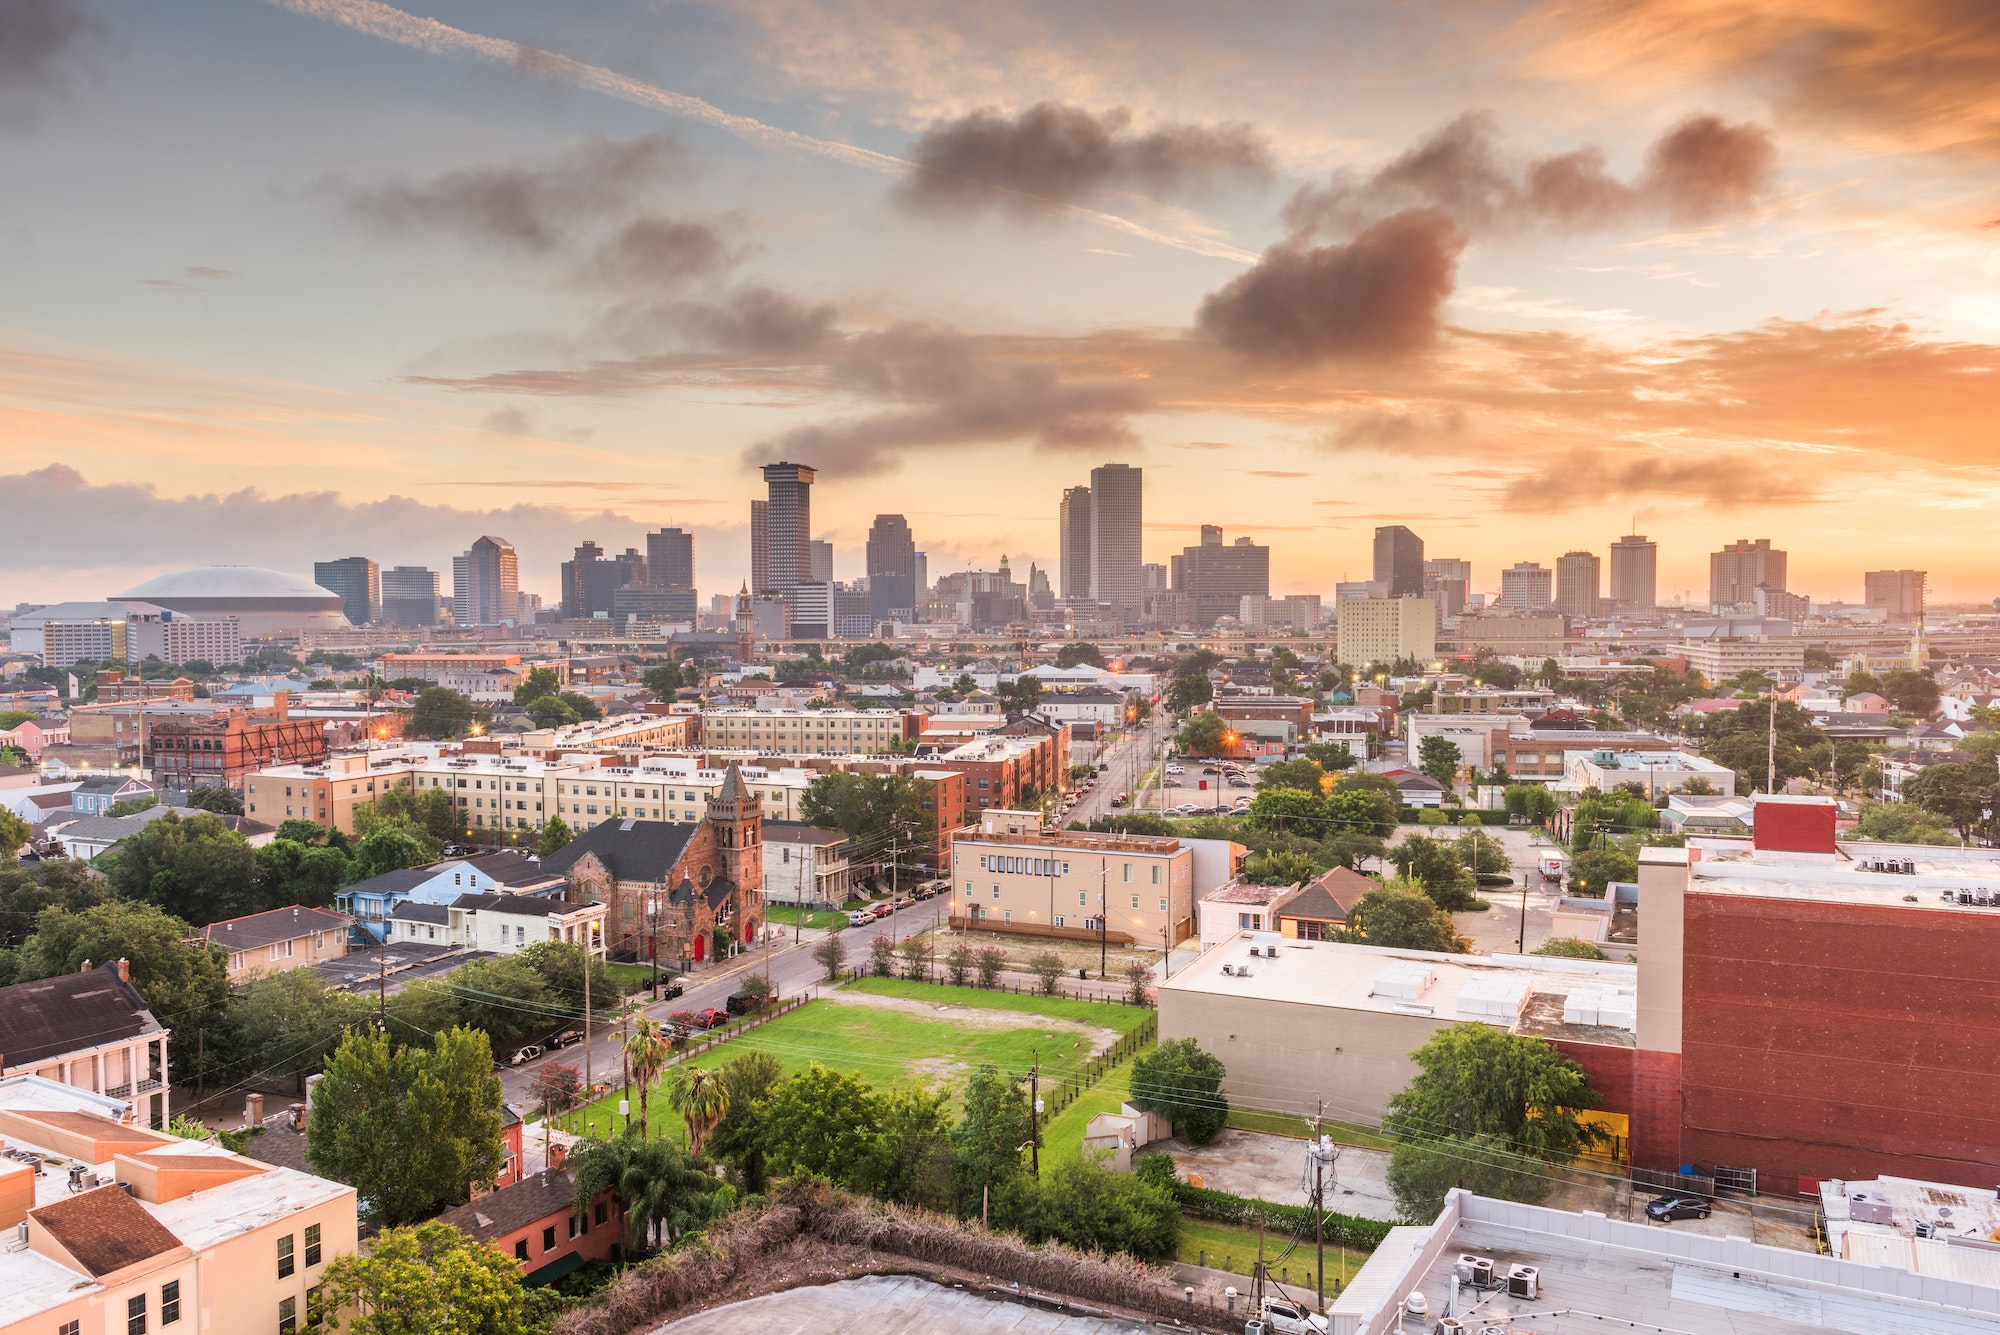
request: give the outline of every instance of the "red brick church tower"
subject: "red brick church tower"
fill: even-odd
[[[746,786],[737,763],[729,764],[719,789],[707,804],[706,819],[714,834],[722,876],[735,885],[737,898],[735,905],[739,941],[753,942],[761,932],[763,900],[761,894],[762,876],[761,799]]]

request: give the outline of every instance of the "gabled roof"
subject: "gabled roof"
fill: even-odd
[[[116,962],[105,962],[92,970],[0,987],[0,1068],[30,1067],[49,1058],[141,1035],[163,1032],[141,995],[119,975]]]
[[[184,1247],[180,1239],[115,1182],[30,1211],[30,1216],[93,1276],[100,1278],[131,1265]]]
[[[1344,867],[1336,867],[1304,885],[1297,896],[1275,909],[1279,918],[1297,918],[1345,922],[1361,896],[1381,886],[1373,879]]]
[[[504,851],[463,859],[466,864],[500,884],[512,886],[536,884],[555,878],[555,874],[549,871],[541,864],[516,852]]]
[[[101,816],[82,817],[61,829],[63,839],[113,843],[136,834],[149,824],[173,814],[173,808],[156,806],[134,814],[119,817]]]
[[[95,775],[81,781],[76,791],[93,795],[106,794],[116,794],[132,787],[151,790],[151,785],[135,778],[121,775]]]
[[[441,1214],[437,1221],[457,1227],[479,1241],[486,1242],[554,1217],[567,1217],[575,1210],[576,1186],[575,1176],[565,1169],[538,1173]]]
[[[394,870],[342,888],[341,894],[388,895],[408,892],[432,878],[435,873],[429,866]]]
[[[490,893],[469,893],[461,895],[450,905],[451,910],[492,912],[540,918],[571,911],[584,905],[572,905],[562,901],[548,898],[494,892]]]
[[[1388,775],[1398,788],[1442,792],[1444,786],[1427,775],[1416,773],[1393,773]]]
[[[586,855],[595,855],[617,881],[656,882],[664,880],[679,860],[699,828],[699,824],[628,819],[604,821],[581,834],[562,849],[542,860],[543,871],[564,876]]]
[[[826,829],[801,822],[767,820],[763,820],[761,838],[764,843],[781,843],[827,845],[839,844],[847,841],[848,836],[843,831]]]
[[[321,931],[344,930],[352,921],[350,916],[326,910],[294,906],[212,923],[201,930],[204,937],[231,950],[254,949]]]
[[[389,915],[392,920],[421,922],[437,925],[448,925],[450,905],[422,903],[414,900],[405,900],[396,904]]]

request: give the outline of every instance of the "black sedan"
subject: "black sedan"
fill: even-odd
[[[1650,1201],[1644,1210],[1648,1218],[1661,1222],[1671,1222],[1684,1219],[1706,1219],[1712,1214],[1712,1206],[1706,1199],[1689,1196],[1666,1196]]]

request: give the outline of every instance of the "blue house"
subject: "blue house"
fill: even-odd
[[[476,857],[452,859],[420,867],[397,870],[342,888],[335,906],[354,917],[354,928],[377,942],[384,940],[398,904],[412,903],[448,907],[467,893],[507,893],[562,899],[565,883],[563,876],[543,871],[535,860],[512,852],[501,852]]]

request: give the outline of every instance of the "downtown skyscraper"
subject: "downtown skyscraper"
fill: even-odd
[[[764,519],[767,549],[765,587],[754,591],[783,594],[812,581],[810,489],[815,479],[815,470],[808,466],[781,462],[763,466],[762,473],[767,485]],[[753,530],[755,525],[755,505],[753,501]],[[753,536],[753,568],[755,557]]]
[[[865,556],[871,619],[877,625],[886,620],[914,621],[917,612],[916,575],[916,552],[912,533],[904,516],[897,514],[881,514],[876,517],[868,535]]]
[[[1142,603],[1143,470],[1117,462],[1091,470],[1091,549],[1092,597],[1109,606],[1120,620],[1137,621]]]

